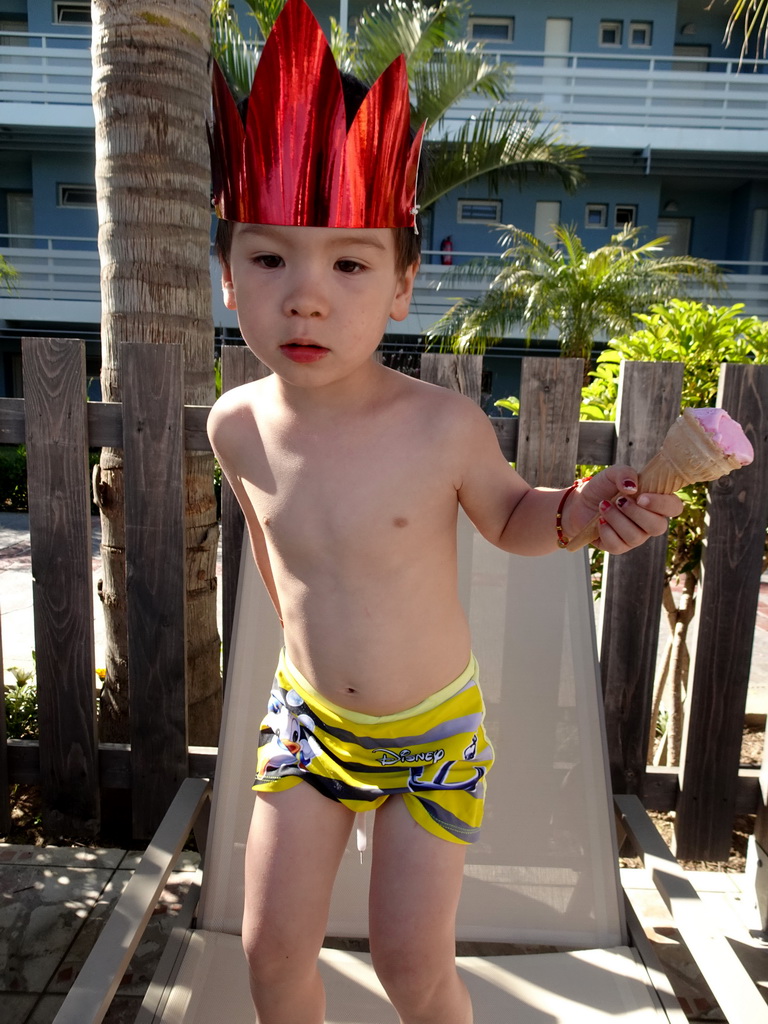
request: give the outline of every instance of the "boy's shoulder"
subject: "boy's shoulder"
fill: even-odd
[[[462,429],[473,423],[481,423],[487,420],[487,416],[476,402],[461,393],[440,385],[408,377],[404,379],[403,391],[408,399],[419,404],[426,414],[433,417],[444,427],[448,428],[452,426]]]
[[[219,397],[212,407],[207,420],[207,429],[214,446],[218,440],[225,439],[229,433],[235,431],[239,433],[249,425],[255,428],[255,410],[259,396],[265,394],[265,378],[243,384],[228,390]]]
[[[402,392],[407,398],[426,404],[434,408],[470,411],[477,406],[473,401],[460,393],[442,385],[436,384],[403,374],[395,370],[386,371],[396,378]]]
[[[269,378],[262,378],[239,385],[223,392],[213,405],[211,411],[219,417],[233,414],[244,409],[253,409],[255,404],[267,391]]]

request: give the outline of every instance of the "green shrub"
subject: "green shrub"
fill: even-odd
[[[10,446],[0,446],[0,512],[28,512],[27,471],[27,460],[26,447],[21,445],[16,447]],[[94,450],[89,452],[89,467],[91,472],[99,460],[99,452]],[[91,515],[98,515],[98,510],[91,500]],[[90,493],[90,472],[89,474],[89,495]]]
[[[0,447],[0,511],[13,512],[24,512],[28,510],[26,462],[26,449],[23,444],[17,447],[5,446]]]
[[[4,688],[4,700],[7,736],[12,739],[38,739],[38,706],[36,685],[33,680],[35,672],[22,670],[18,668],[7,669],[15,677],[15,682],[10,683],[6,682]]]

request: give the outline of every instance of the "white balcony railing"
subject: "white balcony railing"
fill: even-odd
[[[1,240],[11,242],[9,247],[0,247],[0,253],[17,272],[8,289],[0,282],[0,319],[30,322],[42,321],[67,323],[98,322],[100,318],[100,263],[95,239],[62,236],[46,237],[5,235]]]
[[[555,53],[488,49],[483,52],[489,60],[513,64],[515,81],[509,102],[524,102],[543,107],[552,118],[566,125],[659,128],[765,131],[768,126],[768,61],[748,61],[740,71],[737,59],[592,53]],[[54,104],[91,105],[89,35],[41,35],[3,31],[0,41],[0,104]],[[486,108],[487,100],[477,96],[460,104],[448,117],[448,123],[457,126]]]
[[[565,125],[656,128],[766,131],[768,123],[768,61],[751,61],[739,72],[737,61],[725,59],[572,53],[546,54],[542,52],[485,50],[488,59],[513,65],[514,84],[508,100],[542,107],[551,118]],[[469,117],[479,115],[489,104],[483,97],[471,97],[448,114],[447,122],[457,127]]]
[[[0,319],[29,321],[98,322],[100,315],[100,269],[95,240],[70,237],[0,236],[0,240],[25,243],[0,248],[0,253],[18,272],[9,291],[0,284]],[[440,260],[441,252],[427,250],[416,282],[411,318],[404,326],[408,333],[419,333],[433,324],[453,303],[457,297],[477,295],[487,284],[457,281],[447,284],[443,281],[452,268],[430,260]],[[693,287],[690,296],[720,305],[744,304],[744,313],[768,320],[768,263],[724,262],[720,263],[726,273],[726,289],[718,295]],[[225,310],[219,299],[218,262],[214,259],[212,265],[215,323],[227,326],[236,326],[235,314]],[[495,253],[453,252],[455,260]]]
[[[45,104],[91,106],[91,68],[90,35],[72,34],[51,35],[3,31],[1,35],[0,52],[0,112],[3,104]]]

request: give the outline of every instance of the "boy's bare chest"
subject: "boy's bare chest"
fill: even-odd
[[[277,546],[297,551],[316,548],[373,548],[395,537],[401,540],[425,530],[430,520],[434,529],[442,519],[448,524],[455,513],[456,494],[444,461],[425,444],[409,443],[405,432],[395,431],[390,436],[316,435],[286,443],[280,439],[265,438],[263,457],[255,459],[249,479],[244,482],[261,527]]]

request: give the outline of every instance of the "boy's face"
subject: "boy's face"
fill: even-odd
[[[417,265],[410,267],[404,274],[396,271],[394,232],[390,229],[356,229],[270,226],[234,224],[229,263],[222,263],[222,284],[226,307],[237,311],[243,337],[255,354],[281,378],[303,387],[320,386],[347,376],[370,358],[385,331],[388,319],[403,320],[408,312]]]

